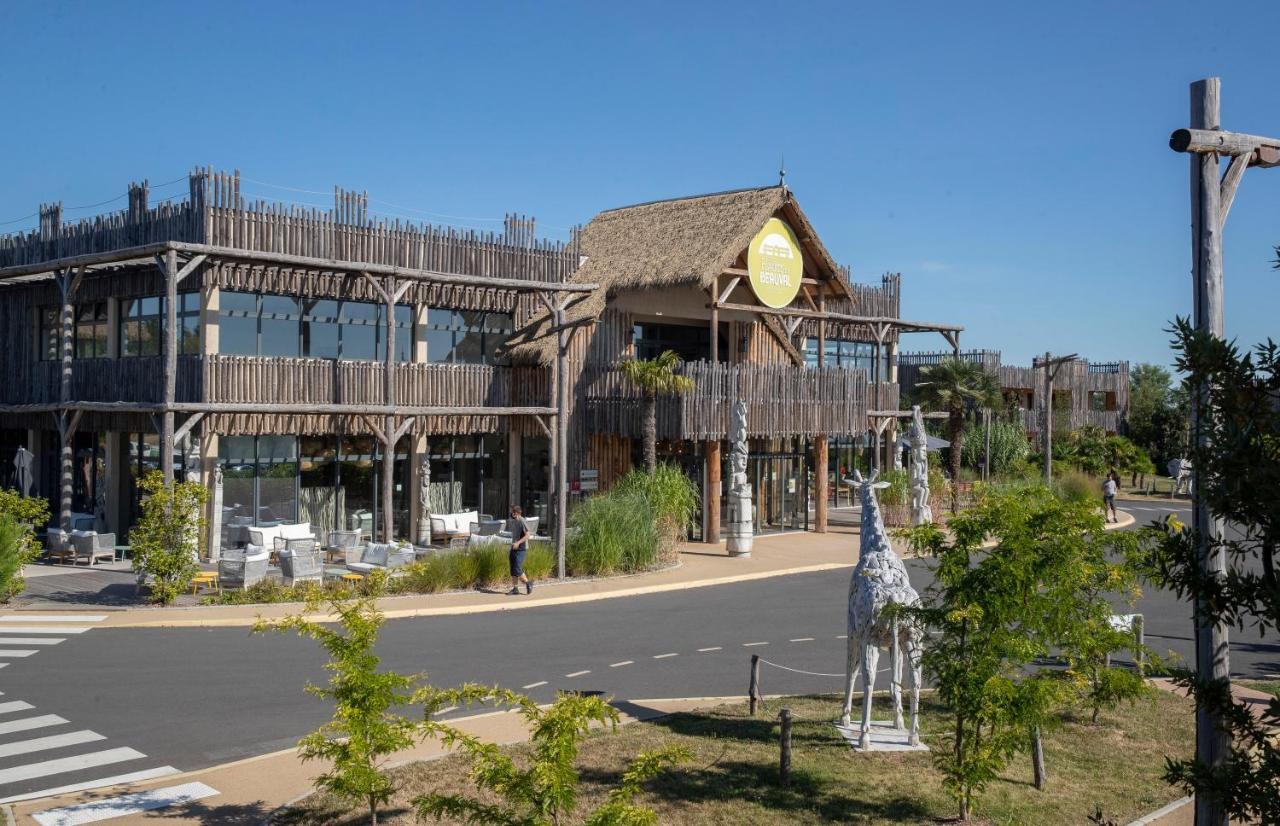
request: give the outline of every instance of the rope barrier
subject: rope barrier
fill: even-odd
[[[836,677],[843,678],[847,676],[845,673],[826,673],[807,671],[790,667],[769,661],[762,658],[758,662],[784,670],[796,673],[813,676],[832,677]]]

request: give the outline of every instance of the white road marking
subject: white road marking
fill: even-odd
[[[768,642],[752,642],[748,643],[744,643],[742,647],[750,647],[768,645]]]
[[[0,735],[14,733],[49,726],[67,724],[67,720],[59,716],[51,714],[0,723]]]
[[[522,690],[527,690],[547,685],[546,680],[537,682],[522,686]]]
[[[678,653],[672,652],[674,653],[666,653],[658,655],[654,655],[653,658],[656,659],[668,658],[678,656]]]
[[[89,730],[82,730],[76,732],[8,743],[0,746],[0,757],[9,757],[42,750],[58,748],[106,739],[105,736]]]
[[[56,626],[33,626],[8,626],[3,629],[6,633],[47,634],[79,634],[91,630],[89,626],[60,627]]]
[[[177,786],[126,795],[110,799],[45,811],[31,816],[42,826],[76,826],[168,807],[219,794],[216,790],[203,783],[194,782]]]
[[[27,657],[40,652],[39,649],[0,649],[0,657],[13,658],[18,658]]]
[[[65,641],[65,638],[14,637],[0,636],[0,644],[19,645],[55,645]]]
[[[627,661],[622,661],[611,664],[610,665],[611,668],[615,668],[629,665],[634,664],[634,661],[626,660]]]
[[[815,641],[815,638],[795,638],[795,639],[788,640],[793,643]]]
[[[163,766],[155,768],[57,787],[11,796],[0,800],[0,804],[10,803],[116,785],[153,779],[179,773],[177,769],[171,766]]]
[[[846,635],[838,635],[834,638],[839,639],[846,639],[849,637]]]
[[[146,755],[131,748],[121,747],[64,758],[39,762],[0,770],[0,784],[11,783],[50,775],[82,770],[98,766],[144,758]]]
[[[6,662],[2,663],[0,663],[0,668],[3,668],[8,666],[10,664]]]
[[[433,713],[437,714],[445,714],[457,710],[459,706],[453,705],[455,706],[449,706],[438,710]]]
[[[696,650],[700,653],[704,653],[708,652],[719,651],[723,648],[719,646],[714,647],[700,648]]]
[[[566,678],[573,678],[589,674],[592,672],[589,670],[583,670],[571,673],[565,675]]]
[[[9,701],[0,703],[0,714],[18,711],[28,710],[35,707],[25,701]]]
[[[0,616],[0,623],[18,623],[35,621],[46,622],[65,622],[72,623],[99,622],[106,619],[108,615],[56,615],[30,614],[25,616],[15,615],[8,615]]]

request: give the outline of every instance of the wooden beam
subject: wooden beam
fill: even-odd
[[[714,299],[716,303],[723,304],[737,287],[741,282],[742,276],[733,276],[723,291]]]
[[[174,433],[174,439],[175,443],[181,441],[185,436],[191,432],[195,425],[203,419],[206,414],[202,412],[197,412],[188,417],[181,426],[176,429]]]
[[[886,324],[895,329],[916,332],[961,332],[965,328],[961,325],[912,321],[884,316],[860,316],[834,312],[820,313],[808,310],[789,308],[776,309],[762,306],[718,301],[719,309],[753,313],[759,315],[770,314],[774,315],[816,319],[824,318],[830,321],[846,323],[870,325],[879,323]]]
[[[555,407],[521,406],[494,407],[472,406],[403,406],[307,403],[178,402],[169,407],[176,413],[234,414],[239,413],[360,416],[393,414],[399,416],[500,416],[553,415],[557,411]],[[55,413],[63,409],[90,412],[156,414],[166,407],[161,403],[71,401],[66,404],[56,403],[21,404],[0,404],[0,413]]]
[[[1212,154],[1249,157],[1248,164],[1267,167],[1277,165],[1276,154],[1280,152],[1280,139],[1212,129],[1192,129],[1177,129],[1170,135],[1169,147],[1177,152]]]
[[[197,254],[188,260],[184,266],[178,271],[175,277],[175,283],[179,284],[201,264],[206,260],[207,256],[203,254]]]
[[[167,486],[172,484],[174,471],[173,451],[174,445],[174,412],[172,406],[176,399],[177,345],[177,252],[171,249],[164,253],[161,268],[165,278],[165,328],[163,332],[164,379],[161,419],[160,449],[161,469]]]
[[[1224,226],[1242,176],[1248,165],[1246,156],[1241,155],[1233,158],[1221,182],[1220,209],[1220,229]]]

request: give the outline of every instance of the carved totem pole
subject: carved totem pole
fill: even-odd
[[[728,519],[724,529],[728,553],[732,556],[750,556],[753,538],[753,520],[752,489],[747,480],[747,468],[748,452],[746,422],[746,407],[744,402],[738,400],[732,408],[730,427],[731,448],[730,453],[731,472],[728,499]]]
[[[429,457],[425,455],[420,458],[418,477],[418,491],[419,515],[417,529],[418,542],[422,545],[429,545],[431,541],[430,507],[429,496],[431,473]]]
[[[927,437],[921,412],[919,406],[912,406],[912,423],[909,435],[911,458],[912,526],[931,524],[933,520],[931,511],[928,466]]]

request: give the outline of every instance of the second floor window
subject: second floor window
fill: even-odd
[[[383,305],[370,302],[343,301],[224,291],[220,294],[219,329],[220,352],[231,354],[378,361],[385,359],[386,334]],[[413,350],[413,309],[401,304],[395,309],[397,361],[411,362]]]
[[[504,313],[442,309],[431,309],[428,314],[427,346],[429,362],[442,363],[494,364],[499,350],[512,335],[513,328],[512,315]]]
[[[870,380],[875,362],[875,344],[867,342],[833,339],[826,339],[824,343],[823,362],[824,367],[838,367],[861,369],[865,370]],[[818,366],[818,338],[810,337],[805,339],[805,358],[808,366],[814,367]],[[881,381],[888,381],[888,362],[887,351],[881,361]]]
[[[121,357],[157,356],[163,354],[163,338],[166,314],[164,296],[147,296],[120,300],[118,328],[119,332],[119,352]],[[200,301],[199,294],[194,292],[177,294],[177,349],[179,354],[198,354],[200,349],[199,336],[199,321]]]
[[[100,358],[108,355],[108,318],[106,301],[75,305],[72,328],[73,358]],[[39,321],[39,360],[58,361],[61,357],[61,309],[59,305],[41,307]]]

